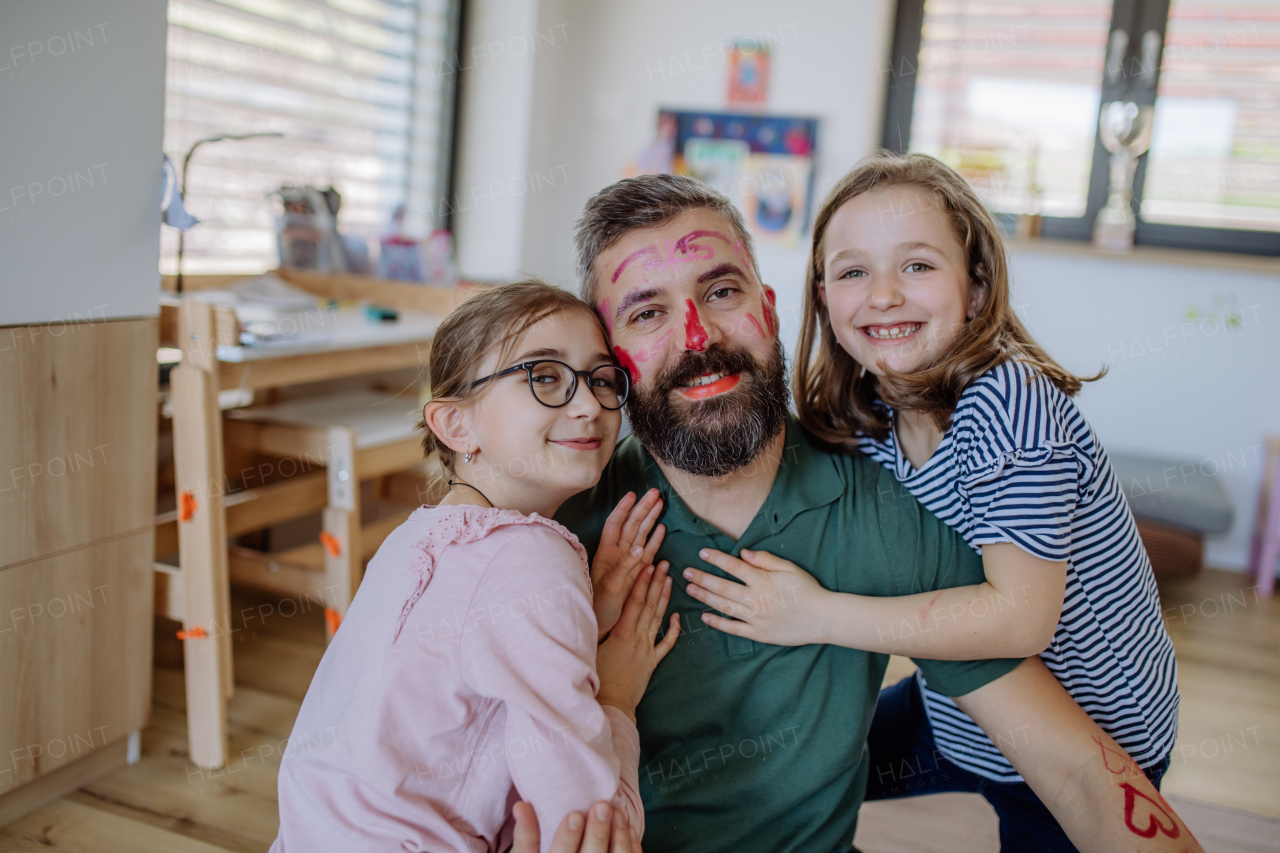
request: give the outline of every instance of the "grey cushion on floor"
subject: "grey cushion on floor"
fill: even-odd
[[[1208,535],[1223,534],[1231,527],[1233,512],[1232,505],[1217,478],[1206,473],[1203,466],[1193,462],[1113,453],[1110,458],[1113,469],[1135,517]]]

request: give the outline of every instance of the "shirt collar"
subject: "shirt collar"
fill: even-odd
[[[785,425],[786,438],[781,463],[769,495],[748,528],[741,541],[752,541],[772,535],[787,527],[796,516],[805,511],[832,503],[842,495],[846,486],[835,459],[814,446],[794,415],[789,413]],[[661,492],[665,508],[661,521],[671,531],[681,530],[691,534],[707,536],[722,535],[722,531],[695,515],[678,495],[657,464],[646,449],[644,458],[654,477],[654,484]]]

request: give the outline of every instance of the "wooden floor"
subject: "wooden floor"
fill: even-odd
[[[231,761],[222,771],[201,771],[187,761],[181,649],[173,634],[178,625],[157,619],[154,700],[151,726],[143,732],[141,761],[0,830],[0,851],[83,851],[87,853],[202,853],[266,851],[277,833],[276,776],[284,743],[323,649],[323,614],[315,609],[305,612],[278,600],[237,593],[232,605],[240,620],[234,642],[237,691],[229,706]],[[1161,585],[1166,622],[1177,650],[1182,701],[1180,737],[1163,790],[1175,797],[1280,819],[1280,600],[1256,599],[1237,573],[1207,571],[1193,582]],[[886,681],[901,677],[913,666],[896,658]]]

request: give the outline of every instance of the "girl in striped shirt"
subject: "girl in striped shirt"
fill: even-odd
[[[1059,367],[1029,336],[1011,308],[1004,247],[996,223],[963,178],[933,157],[880,154],[863,162],[837,184],[815,220],[795,387],[798,416],[811,434],[832,448],[859,450],[892,470],[904,488],[982,554],[985,584],[897,598],[876,598],[827,592],[795,565],[767,554],[742,552],[755,571],[718,554],[716,564],[747,582],[731,600],[691,584],[690,593],[736,619],[707,614],[707,622],[722,630],[778,645],[825,642],[878,652],[954,660],[1038,655],[1081,707],[1128,752],[1158,787],[1175,740],[1179,705],[1173,649],[1163,624],[1151,566],[1107,456],[1072,400],[1084,380]],[[872,758],[867,800],[960,790],[982,793],[999,814],[1004,850],[1075,850],[1055,820],[988,737],[952,702],[916,675],[882,691],[869,739]],[[780,591],[787,607],[736,606],[769,589]]]

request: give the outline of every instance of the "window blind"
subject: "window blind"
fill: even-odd
[[[1141,211],[1147,221],[1280,232],[1280,7],[1272,0],[1174,0],[1170,8],[1151,146]]]
[[[187,210],[203,221],[185,234],[184,274],[251,273],[277,266],[274,224],[275,204],[267,195],[284,184],[324,187],[332,184],[343,196],[338,226],[346,233],[372,240],[387,228],[395,207],[404,204],[408,231],[423,235],[437,225],[440,205],[432,203],[446,194],[455,82],[447,59],[455,53],[460,0],[170,0],[164,149],[178,167],[193,142],[223,134],[281,133],[284,137],[221,141],[200,146],[190,163],[187,182]],[[176,273],[177,230],[162,226],[161,273]]]
[[[911,129],[910,149],[939,157],[965,175],[994,210],[1013,213],[1038,212],[1052,216],[1081,216],[1086,207],[1112,0],[1057,0],[1051,3],[1005,0],[927,0],[917,69],[895,69],[896,73],[918,72]]]

